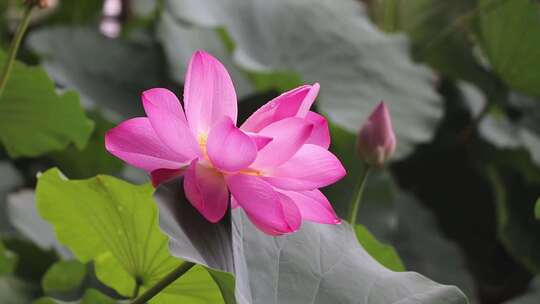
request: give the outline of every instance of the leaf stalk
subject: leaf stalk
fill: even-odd
[[[196,264],[185,260],[184,262],[149,289],[144,292],[141,296],[140,296],[129,304],[143,304],[150,300],[171,284],[191,269]]]

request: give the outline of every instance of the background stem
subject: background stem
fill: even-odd
[[[365,169],[360,177],[359,182],[356,187],[354,193],[353,199],[351,200],[349,213],[348,218],[349,223],[354,227],[356,223],[357,216],[358,210],[363,194],[364,188],[370,172],[372,166],[366,165]]]
[[[1,72],[0,77],[0,98],[2,95],[4,90],[13,66],[19,48],[23,37],[27,29],[29,24],[32,11],[35,5],[31,3],[26,6],[23,17],[15,35],[11,43],[6,60]]]
[[[144,304],[155,296],[164,289],[175,281],[192,268],[195,264],[191,262],[185,261],[160,281],[152,287],[146,291],[139,297],[129,304]]]

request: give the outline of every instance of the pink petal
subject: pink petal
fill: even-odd
[[[183,168],[181,169],[158,169],[151,172],[151,181],[153,186],[156,187],[163,183],[171,180],[177,177],[179,177],[184,173],[185,169]]]
[[[257,147],[257,150],[259,150],[263,148],[269,143],[273,140],[273,138],[266,136],[261,135],[257,133],[247,132],[243,132],[246,134],[254,141]]]
[[[318,95],[320,88],[320,87],[319,83],[314,83],[306,96],[297,113],[296,117],[304,118],[309,113],[310,109]]]
[[[262,177],[277,188],[288,190],[312,190],[332,184],[345,176],[346,172],[339,160],[330,152],[324,148],[316,145],[306,144],[289,160],[282,165],[268,172],[268,176]]]
[[[291,191],[277,190],[292,199],[300,211],[303,219],[319,223],[328,224],[338,224],[342,222],[337,216],[330,203],[326,197],[319,190],[303,191]]]
[[[255,159],[257,155],[257,147],[254,141],[247,135],[235,126],[230,117],[222,117],[212,128],[208,136],[207,143],[207,150],[208,156],[214,166],[222,171],[231,172],[235,172],[247,168]]]
[[[188,158],[192,159],[200,155],[200,151],[199,146],[187,124],[187,122],[179,101],[174,93],[166,89],[156,88],[143,92],[142,99],[144,108],[150,122],[155,132],[162,142],[168,146],[172,150]]]
[[[293,200],[289,197],[283,194],[278,192],[278,194],[283,211],[284,216],[287,223],[289,227],[293,232],[297,231],[300,227],[302,222],[302,218],[301,213],[298,207]]]
[[[188,168],[184,175],[184,189],[187,198],[196,209],[210,222],[215,223],[222,219],[226,212],[228,204],[229,193],[223,175],[215,170],[201,165],[195,160]]]
[[[254,225],[264,232],[271,235],[280,235],[296,231],[299,227],[301,221],[301,217],[300,213],[292,201],[285,198],[280,194],[276,192],[272,186],[255,176],[240,174],[227,177],[227,183],[232,194],[238,203],[244,210]]]
[[[287,118],[271,124],[260,131],[259,134],[265,136],[272,137],[273,140],[260,150],[256,159],[252,166],[259,169],[270,168],[280,165],[290,159],[306,141],[312,133],[313,125],[302,118]]]
[[[314,126],[312,133],[310,137],[306,142],[306,144],[313,144],[318,145],[328,150],[331,141],[330,137],[330,133],[327,121],[325,117],[317,113],[311,111],[306,115],[306,120],[312,123]]]
[[[107,132],[105,136],[105,145],[107,150],[112,154],[133,166],[143,169],[148,172],[163,168],[168,169],[179,169],[191,160],[185,156],[172,151],[168,146],[164,145],[155,133],[149,120],[141,117],[142,118],[135,118],[125,121]]]
[[[281,120],[285,118],[294,117],[304,118],[307,114],[317,95],[320,87],[316,82],[313,86],[309,85],[305,85],[286,92],[275,98],[260,108],[247,119],[241,127],[242,130],[253,132],[257,132],[274,122]]]
[[[231,79],[226,69],[217,59],[203,51],[197,51],[193,55],[189,64],[185,79],[184,90],[184,102],[187,119],[191,130],[198,136],[198,133],[208,134],[210,128],[216,121],[224,116],[230,117],[234,124],[236,124],[237,114],[237,100],[235,90]]]

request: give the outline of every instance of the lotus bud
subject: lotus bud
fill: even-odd
[[[367,164],[378,167],[382,167],[387,160],[392,156],[395,151],[396,145],[396,139],[388,109],[383,100],[376,107],[362,127],[358,134],[357,143],[357,150],[360,156]]]

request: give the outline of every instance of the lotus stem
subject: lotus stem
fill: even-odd
[[[365,185],[372,167],[367,164],[360,177],[359,182],[355,188],[354,195],[352,199],[350,204],[350,208],[348,216],[348,220],[350,224],[354,227],[356,223],[359,206],[362,199]]]

